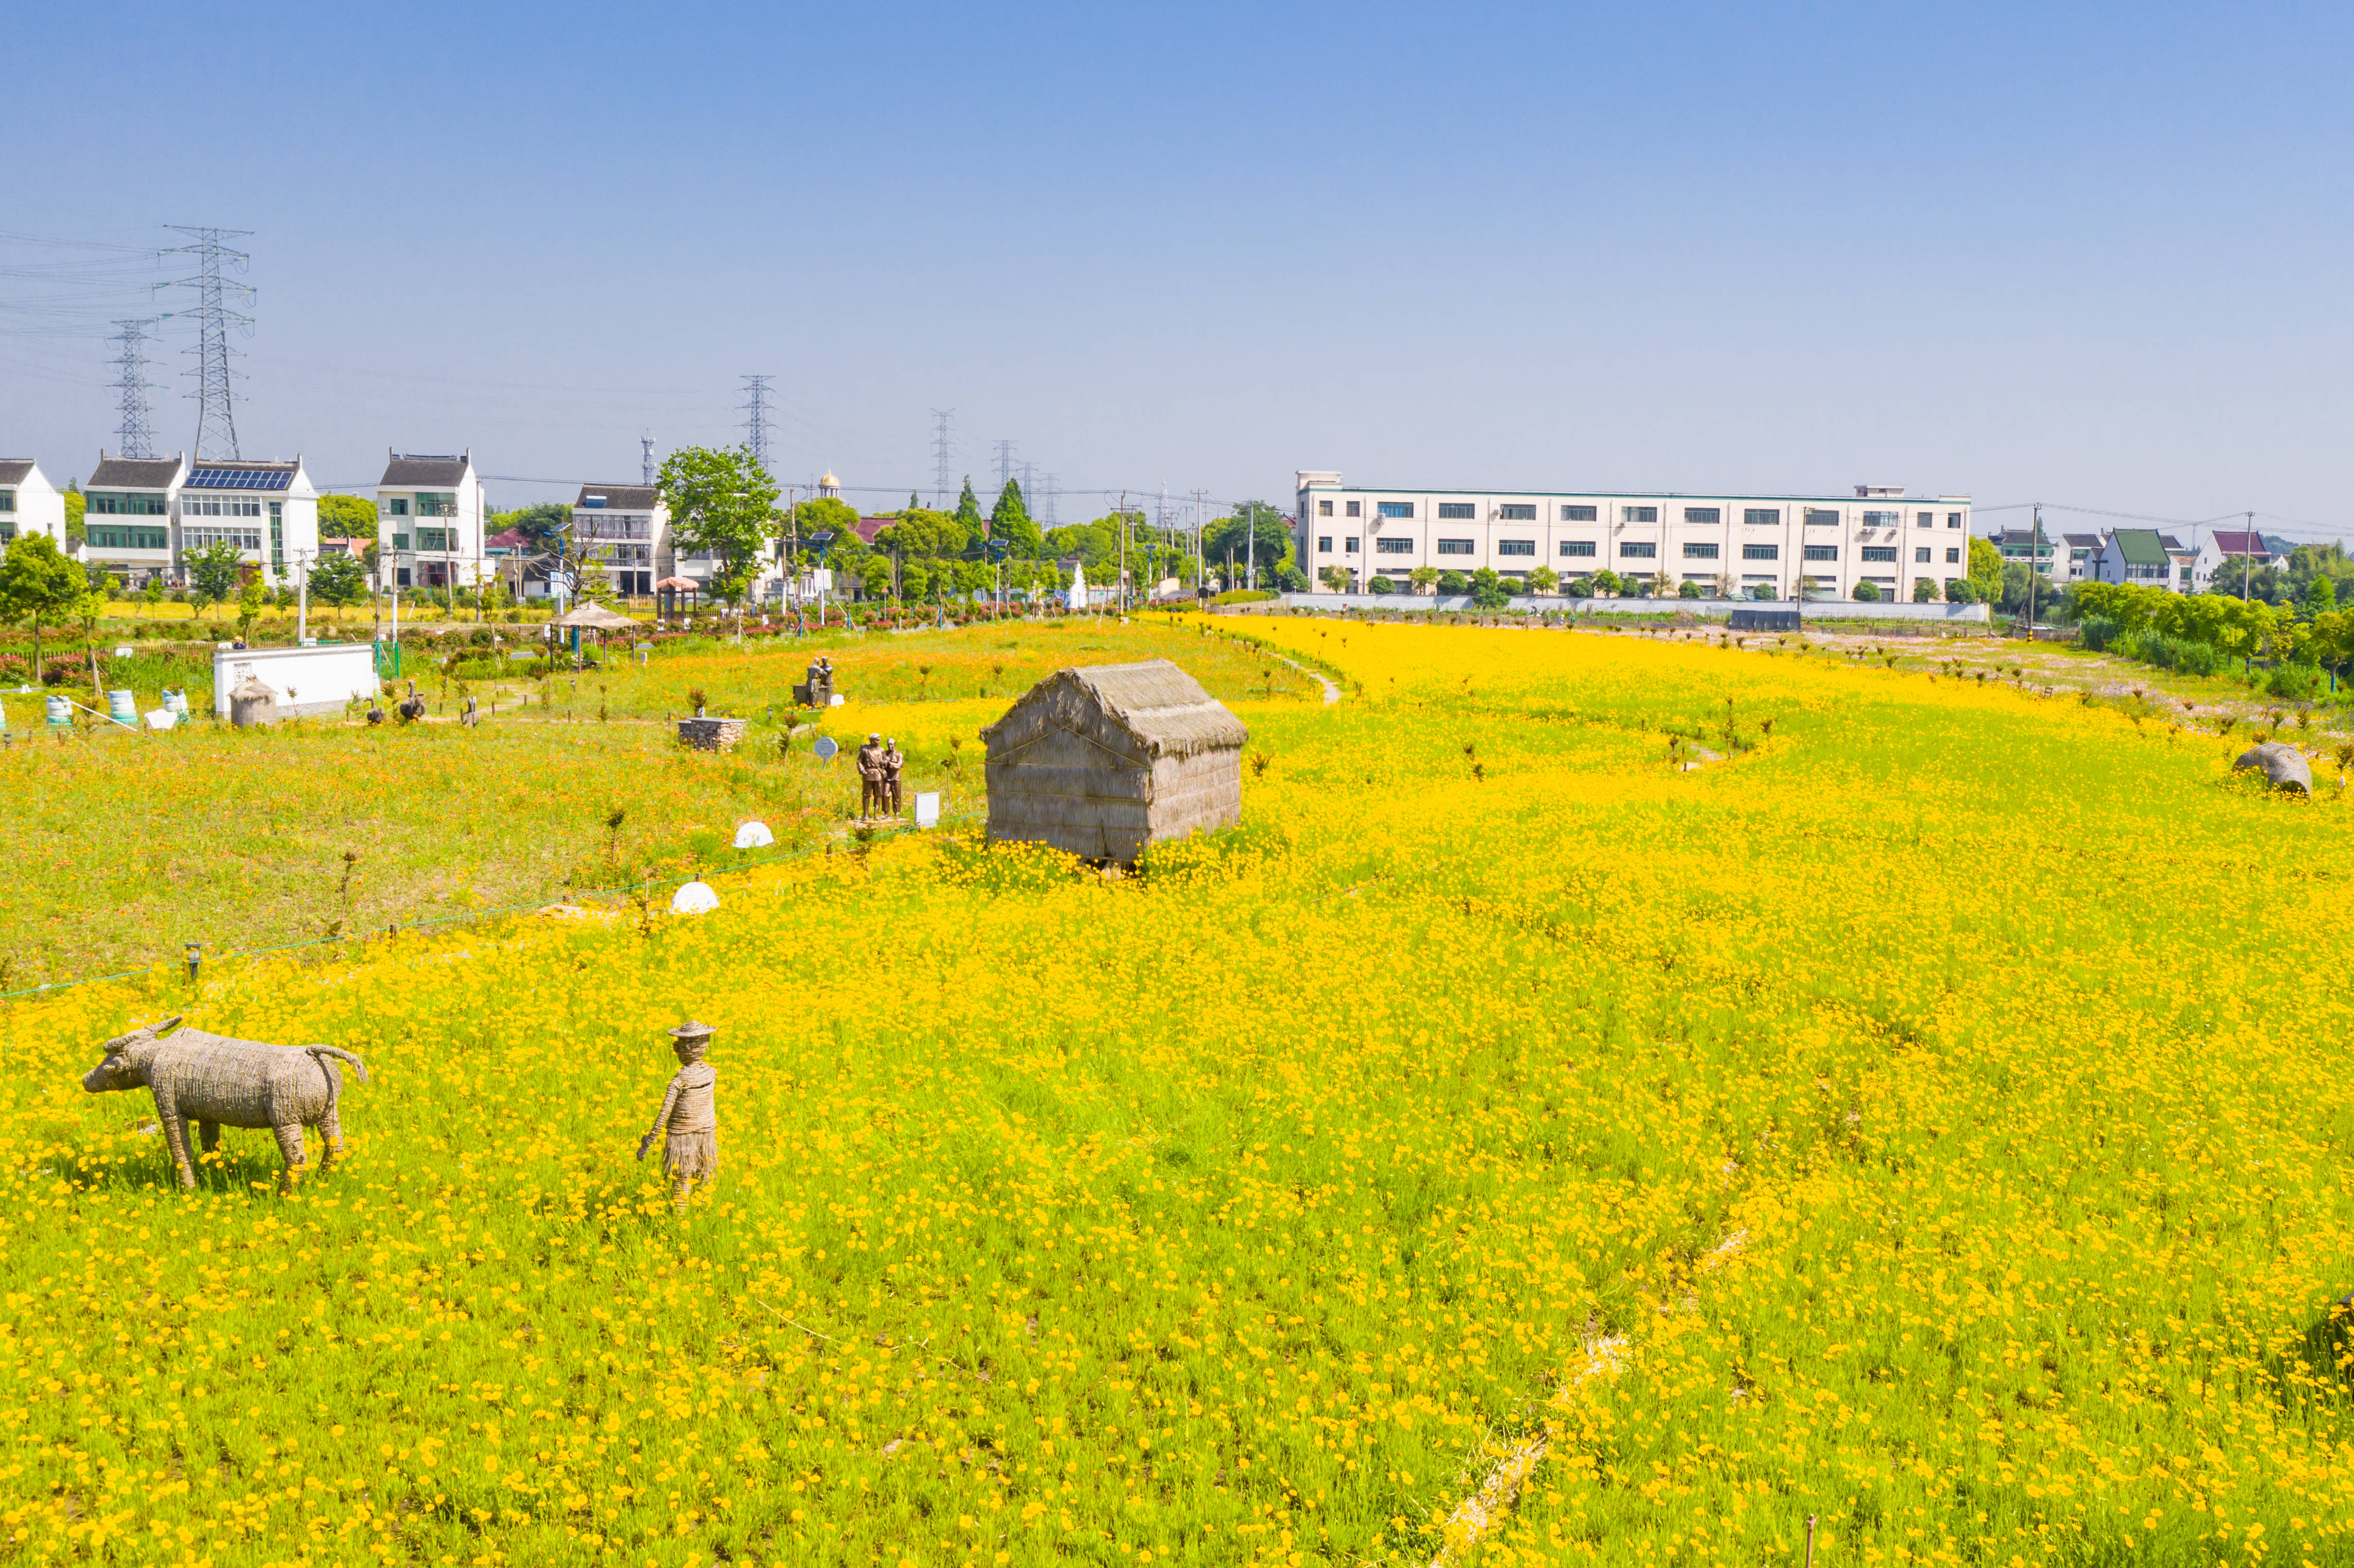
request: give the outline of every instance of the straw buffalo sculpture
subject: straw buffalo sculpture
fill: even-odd
[[[344,1086],[338,1061],[350,1063],[364,1084],[369,1079],[360,1058],[338,1048],[318,1044],[292,1047],[230,1038],[187,1028],[164,1035],[181,1021],[175,1016],[106,1042],[103,1060],[81,1080],[85,1091],[94,1094],[149,1088],[181,1188],[191,1191],[196,1184],[186,1138],[187,1123],[196,1122],[205,1153],[217,1149],[221,1126],[271,1129],[285,1162],[280,1191],[292,1191],[304,1172],[303,1128],[318,1127],[323,1145],[320,1169],[330,1170],[343,1152],[338,1107]]]

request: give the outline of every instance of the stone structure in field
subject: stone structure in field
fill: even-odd
[[[322,1171],[332,1168],[343,1150],[338,1108],[343,1085],[337,1060],[350,1063],[365,1084],[368,1075],[359,1057],[330,1045],[292,1047],[230,1038],[186,1028],[165,1034],[182,1021],[176,1016],[106,1042],[102,1062],[81,1080],[85,1091],[93,1094],[148,1087],[183,1190],[196,1185],[186,1137],[186,1123],[197,1124],[203,1152],[216,1150],[221,1126],[271,1129],[285,1162],[281,1191],[290,1191],[300,1181],[305,1164],[303,1128],[315,1125],[323,1138]]]
[[[1247,728],[1179,666],[1164,659],[1135,663],[1061,669],[1040,683],[981,734],[986,747],[990,840],[1038,842],[1091,860],[1133,863],[1151,843],[1238,822],[1241,804],[1241,749],[1249,737]]]
[[[680,744],[689,748],[717,752],[732,751],[741,743],[748,730],[748,719],[698,715],[677,720]]]
[[[2261,770],[2274,789],[2311,796],[2312,783],[2309,763],[2300,749],[2284,743],[2269,742],[2258,746],[2243,754],[2233,764],[2234,771]]]

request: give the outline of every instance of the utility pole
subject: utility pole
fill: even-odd
[[[154,457],[154,436],[149,405],[143,345],[152,319],[117,320],[113,341],[122,346],[112,362],[119,374],[110,387],[120,393],[117,450],[120,456],[147,460]]]
[[[231,370],[228,332],[233,326],[250,333],[254,318],[228,308],[230,299],[249,300],[255,295],[251,287],[224,281],[224,267],[241,271],[250,263],[249,254],[228,248],[227,241],[249,236],[252,232],[170,225],[196,243],[163,250],[162,255],[193,255],[198,269],[194,277],[170,281],[155,288],[186,287],[196,291],[199,342],[190,352],[197,356],[196,397],[201,406],[194,456],[237,459],[239,453],[233,416],[233,379],[242,378]]]
[[[2037,546],[2041,538],[2040,503],[2032,508],[2032,517],[2028,552],[2029,577],[2028,588],[2028,613],[2027,629],[2028,640],[2031,642],[2035,621],[2035,557]]]
[[[2243,538],[2243,603],[2249,598],[2253,551],[2252,540],[2253,535],[2253,514],[2251,510],[2245,514],[2247,530]]]

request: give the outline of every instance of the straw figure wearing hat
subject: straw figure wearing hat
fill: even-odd
[[[691,1021],[667,1032],[682,1067],[668,1085],[657,1118],[640,1142],[636,1157],[642,1161],[657,1137],[664,1139],[663,1161],[675,1213],[684,1214],[693,1183],[700,1180],[707,1189],[716,1177],[718,1159],[716,1114],[716,1069],[705,1060],[713,1027]]]

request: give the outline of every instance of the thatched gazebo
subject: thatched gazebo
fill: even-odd
[[[1062,669],[1039,683],[981,735],[987,747],[988,835],[991,841],[1039,842],[1086,858],[1133,863],[1150,843],[1239,821],[1242,747],[1249,736],[1246,727],[1174,662],[1154,660],[1137,663]]]
[[[573,609],[549,621],[551,628],[560,630],[568,630],[572,632],[571,650],[577,656],[579,651],[578,632],[583,630],[592,630],[601,633],[620,630],[637,630],[640,623],[591,599],[582,599]]]

